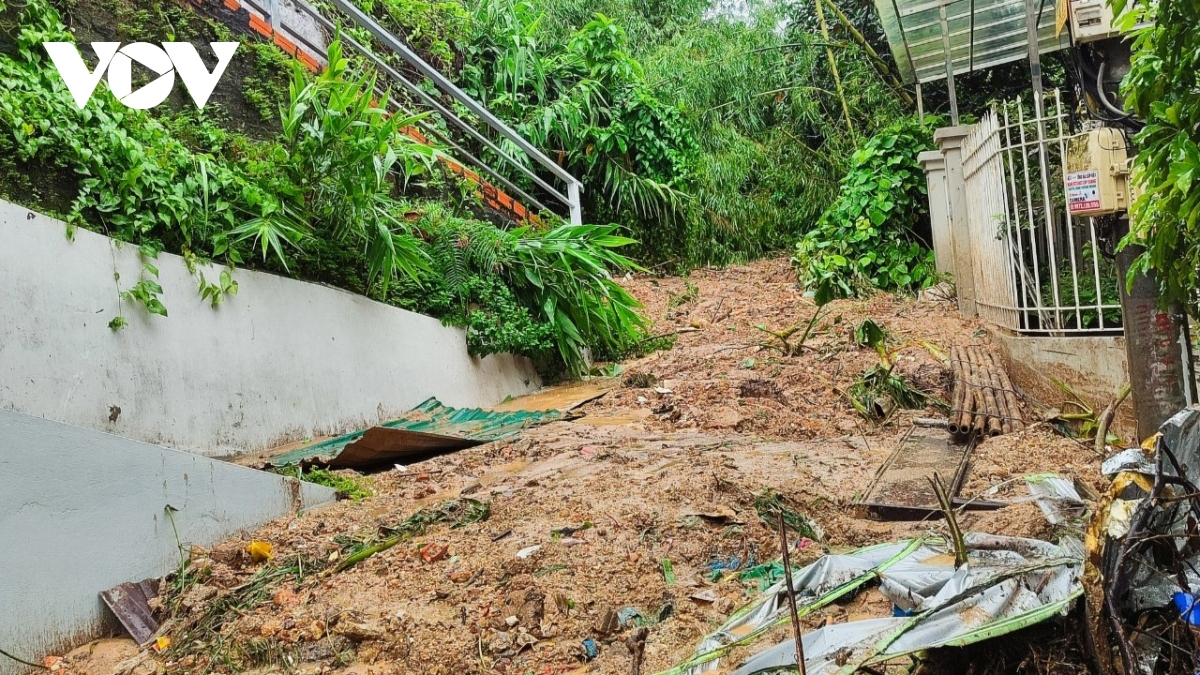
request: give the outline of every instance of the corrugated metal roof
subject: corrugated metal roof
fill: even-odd
[[[903,79],[907,83],[936,81],[946,78],[945,58],[940,8],[945,5],[953,71],[956,76],[972,71],[1026,58],[1028,41],[1025,2],[1021,0],[875,0],[884,30]],[[1067,31],[1056,37],[1056,0],[1040,0],[1039,9],[1041,17],[1038,23],[1039,49],[1042,54],[1069,47]]]
[[[399,459],[407,455],[461,449],[509,437],[527,427],[561,419],[565,414],[559,410],[535,411],[488,411],[477,408],[454,408],[445,406],[435,398],[430,398],[411,410],[402,417],[380,425],[323,441],[270,458],[268,464],[274,466],[286,466],[310,462],[317,462],[334,466],[359,466]]]

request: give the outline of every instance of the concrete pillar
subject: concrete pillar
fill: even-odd
[[[968,206],[962,160],[961,144],[972,128],[968,126],[954,126],[938,129],[934,135],[934,140],[944,159],[945,179],[950,229],[952,233],[956,291],[960,313],[965,317],[973,317],[977,314],[976,310],[972,255],[968,216]]]
[[[936,268],[939,273],[953,276],[955,271],[953,241],[952,232],[950,227],[944,159],[941,152],[935,150],[920,153],[918,160],[925,171],[927,182],[927,192],[931,225],[932,246],[934,251]]]

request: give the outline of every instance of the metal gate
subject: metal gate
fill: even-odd
[[[983,319],[1018,332],[1059,335],[1076,334],[1119,333],[1121,329],[1118,277],[1114,261],[1104,254],[1092,218],[1072,218],[1066,207],[1064,160],[1072,137],[1059,90],[1048,93],[1044,105],[1031,105],[1020,99],[1000,104],[987,113],[963,141],[962,154],[977,309]]]

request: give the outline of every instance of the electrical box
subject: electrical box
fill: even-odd
[[[1067,205],[1072,216],[1094,217],[1126,211],[1129,205],[1129,166],[1126,137],[1121,130],[1105,126],[1069,140],[1066,173]]]
[[[1075,43],[1080,44],[1108,38],[1119,34],[1113,28],[1113,11],[1106,0],[1070,0],[1069,7],[1069,12],[1071,24],[1071,33]]]

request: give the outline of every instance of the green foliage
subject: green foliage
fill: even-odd
[[[1099,313],[1094,307],[1100,302],[1113,308],[1103,310],[1104,328],[1118,328],[1122,326],[1120,303],[1119,276],[1115,261],[1102,255],[1097,258],[1093,247],[1089,241],[1082,248],[1082,253],[1077,266],[1079,277],[1076,289],[1076,278],[1069,266],[1063,266],[1058,272],[1058,300],[1055,299],[1055,290],[1052,284],[1043,284],[1042,303],[1047,307],[1078,305],[1082,310],[1077,314],[1073,311],[1061,313],[1061,324],[1067,328],[1100,328]],[[1101,293],[1097,293],[1095,279],[1098,275]]]
[[[409,44],[425,56],[427,60],[444,71],[455,63],[456,51],[452,43],[454,39],[464,33],[469,16],[462,4],[455,0],[367,0],[358,4],[361,8],[397,28]]]
[[[387,113],[388,100],[376,95],[374,75],[357,71],[335,40],[328,53],[330,68],[314,77],[295,63],[277,138],[256,141],[225,130],[218,114],[190,113],[157,117],[120,106],[102,84],[85,110],[78,110],[39,43],[73,39],[46,0],[33,0],[24,6],[14,53],[0,54],[0,147],[12,149],[20,162],[47,162],[58,172],[81,177],[69,214],[72,226],[90,227],[140,247],[144,270],[135,284],[121,291],[122,298],[162,316],[168,314],[154,261],[160,249],[181,253],[198,282],[198,293],[215,308],[238,293],[234,269],[241,263],[335,284],[401,306],[422,310],[467,329],[471,350],[479,355],[508,351],[557,360],[581,370],[585,349],[616,351],[639,343],[645,327],[636,302],[612,280],[611,273],[637,267],[616,250],[633,244],[614,226],[569,226],[547,219],[545,227],[502,230],[481,221],[451,215],[446,208],[411,201],[405,194],[435,182],[436,150],[416,142],[403,131],[421,118]],[[200,265],[211,262],[226,264],[215,279],[207,278]],[[120,315],[108,323],[114,331],[129,324]],[[599,74],[608,66],[598,62],[592,65]]]
[[[210,166],[207,156],[194,153],[170,135],[162,125],[145,113],[120,106],[105,89],[99,88],[87,108],[78,110],[52,65],[45,58],[40,42],[71,40],[53,10],[41,2],[27,5],[18,38],[17,58],[0,58],[0,120],[20,160],[44,158],[83,177],[68,220],[79,225],[91,219],[117,238],[138,243],[152,238],[176,249],[195,249],[214,238],[224,228],[236,224],[237,213],[231,204],[257,202],[267,207],[273,201],[240,173],[222,164]]]
[[[1200,8],[1194,1],[1153,3],[1147,0],[1115,0],[1114,9],[1123,13],[1118,22],[1127,30],[1143,19],[1149,24],[1135,31],[1131,69],[1125,80],[1123,90],[1127,109],[1133,110],[1146,125],[1133,139],[1139,150],[1135,160],[1134,178],[1143,191],[1130,210],[1130,235],[1121,243],[1143,245],[1146,249],[1129,273],[1133,275],[1152,268],[1158,271],[1165,297],[1186,303],[1196,315],[1195,290],[1196,269],[1200,269],[1200,189],[1195,189],[1200,173],[1200,99],[1196,96],[1200,66],[1200,34],[1194,28],[1200,20]]]
[[[671,228],[688,196],[679,190],[695,159],[696,143],[679,110],[662,101],[651,92],[640,64],[630,55],[625,32],[613,21],[600,13],[566,40],[540,42],[538,28],[540,17],[529,3],[482,0],[473,10],[473,35],[463,48],[467,60],[463,72],[466,90],[511,124],[537,147],[554,149],[561,164],[584,182],[587,211],[598,221],[626,222],[651,256],[679,242]]]
[[[279,102],[281,92],[286,91],[288,80],[280,75],[291,72],[293,66],[291,58],[273,44],[262,42],[252,42],[248,47],[253,56],[253,71],[243,79],[242,95],[257,111],[264,121],[273,121],[279,117]]]
[[[360,475],[350,472],[339,473],[325,469],[313,468],[306,470],[299,466],[272,469],[273,473],[291,477],[311,483],[332,488],[336,491],[338,499],[346,499],[357,501],[370,497],[373,493],[366,480]]]
[[[882,362],[868,369],[848,388],[847,393],[852,405],[860,415],[869,420],[882,421],[887,419],[896,407],[907,409],[923,409],[930,400],[929,395],[911,386],[903,376],[894,373],[894,363]]]
[[[793,260],[803,284],[811,288],[827,286],[845,295],[854,295],[868,288],[897,289],[921,288],[932,282],[935,275],[932,254],[920,232],[928,217],[924,174],[917,162],[917,154],[931,144],[931,127],[921,125],[912,119],[903,119],[875,135],[852,157],[852,168],[842,181],[839,197],[822,216],[816,228],[804,236],[797,245]]]
[[[401,542],[423,535],[434,525],[448,523],[453,528],[461,528],[468,525],[485,521],[490,517],[490,503],[467,498],[446,500],[434,507],[426,507],[416,512],[395,526],[380,528],[379,535],[362,538],[336,537],[336,541],[348,555],[335,567],[334,572],[340,572],[353,566],[377,553],[388,549]]]
[[[348,79],[348,63],[342,56],[339,41],[333,41],[328,50],[329,65],[321,74],[310,80],[301,66],[295,63],[288,108],[282,113],[282,163],[291,187],[297,188],[302,200],[294,208],[305,210],[316,235],[338,241],[351,240],[363,250],[368,266],[368,286],[379,280],[385,288],[398,273],[414,278],[427,266],[427,256],[399,213],[393,195],[396,173],[406,182],[431,170],[436,151],[400,132],[421,117],[388,113],[387,100],[374,99],[375,77],[370,74]],[[234,231],[240,238],[257,240],[265,258],[268,247],[282,260],[284,242],[296,244],[305,227],[284,209],[247,223]]]
[[[821,541],[823,537],[818,526],[813,523],[806,515],[799,511],[798,506],[792,499],[767,487],[764,491],[755,494],[754,506],[757,513],[764,526],[773,531],[778,529],[779,513],[783,515],[784,526],[793,533],[812,540]]]

